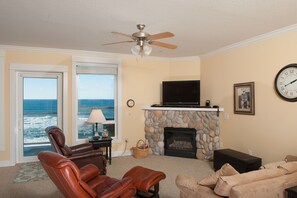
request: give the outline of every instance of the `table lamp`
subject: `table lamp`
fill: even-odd
[[[91,113],[87,121],[87,123],[95,124],[95,131],[94,138],[99,138],[98,128],[98,124],[102,124],[107,121],[106,120],[101,110],[102,109],[92,109]]]

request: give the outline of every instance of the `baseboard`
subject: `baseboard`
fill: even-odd
[[[112,153],[112,157],[129,156],[133,155],[131,154],[133,153],[129,150],[127,151],[113,151]]]
[[[13,161],[9,160],[2,160],[4,161],[0,161],[0,167],[6,167],[15,166],[15,163]]]

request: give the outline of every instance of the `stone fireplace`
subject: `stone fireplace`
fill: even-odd
[[[181,108],[149,107],[144,109],[145,111],[145,137],[148,141],[153,154],[160,155],[164,155],[165,151],[164,150],[164,127],[181,128],[191,128],[195,130],[196,150],[196,159],[212,159],[213,155],[213,151],[219,149],[220,145],[220,141],[219,137],[220,133],[219,122],[219,115],[217,109],[209,108]],[[222,112],[222,109],[218,110]]]

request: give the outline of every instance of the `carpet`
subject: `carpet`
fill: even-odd
[[[39,162],[31,162],[29,163],[25,163],[21,164],[15,179],[14,178],[14,183],[32,182],[35,181],[45,180],[49,179],[48,175],[47,174],[44,170],[42,166]]]

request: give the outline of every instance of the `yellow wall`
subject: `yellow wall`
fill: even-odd
[[[10,64],[28,64],[51,65],[61,65],[69,67],[69,75],[68,84],[71,85],[71,66],[72,64],[71,55],[54,53],[37,52],[21,51],[5,51],[4,76],[4,121],[5,127],[4,125],[5,135],[5,151],[0,151],[0,160],[9,160],[10,150],[10,110],[10,85],[9,70]],[[68,116],[71,118],[71,93],[72,93],[70,88],[68,93],[69,97],[68,108],[69,109]],[[69,120],[68,125],[69,131],[71,131],[71,119]],[[71,138],[71,134],[67,137]]]
[[[203,99],[211,99],[213,104],[217,104],[224,108],[226,113],[230,115],[230,120],[223,119],[224,114],[221,114],[221,140],[225,148],[231,148],[246,152],[251,149],[254,155],[262,157],[264,163],[283,159],[288,154],[293,154],[297,155],[296,145],[297,133],[297,103],[287,102],[278,97],[274,89],[274,79],[278,71],[284,66],[288,64],[297,62],[297,33],[294,32],[264,40],[242,47],[201,59],[201,77],[202,85],[201,90]],[[255,82],[255,116],[234,114],[233,111],[233,87],[234,83],[249,82],[251,81]]]
[[[141,60],[137,60],[132,58],[133,59],[125,59],[122,63],[122,132],[122,139],[128,138],[128,143],[127,150],[136,145],[136,144],[139,139],[144,139],[144,113],[143,108],[152,104],[160,102],[160,89],[161,81],[169,78],[169,65],[168,61]],[[113,150],[117,150],[120,151],[124,150],[124,141],[120,144],[113,144]],[[133,99],[135,102],[135,106],[132,108],[127,107],[126,102],[129,99]]]
[[[170,62],[170,79],[173,80],[199,80],[200,78],[200,59],[198,58],[193,59],[195,60],[184,60],[184,57],[182,60],[178,59],[174,59],[174,60]]]
[[[139,139],[144,139],[144,114],[143,107],[156,103],[160,103],[161,93],[161,83],[163,80],[178,79],[200,79],[200,62],[196,60],[194,61],[181,61],[171,62],[166,59],[162,60],[127,58],[122,60],[122,75],[120,83],[122,92],[121,103],[119,107],[121,110],[121,130],[122,140],[129,138],[127,149],[129,149],[136,144]],[[68,72],[69,76],[68,81],[69,88],[68,97],[68,129],[69,131],[67,143],[71,145],[72,128],[71,117],[72,113],[71,109],[72,105],[72,83],[71,79],[72,67],[72,57],[70,54],[30,51],[16,51],[10,50],[5,52],[4,74],[5,78],[4,91],[5,133],[5,151],[0,152],[0,160],[9,160],[10,142],[10,89],[9,68],[12,63],[21,64],[55,65],[61,65],[68,66],[69,71]],[[124,141],[113,144],[113,151],[123,151],[125,146]],[[136,103],[134,107],[132,108],[127,107],[126,102],[129,99],[133,99]]]

